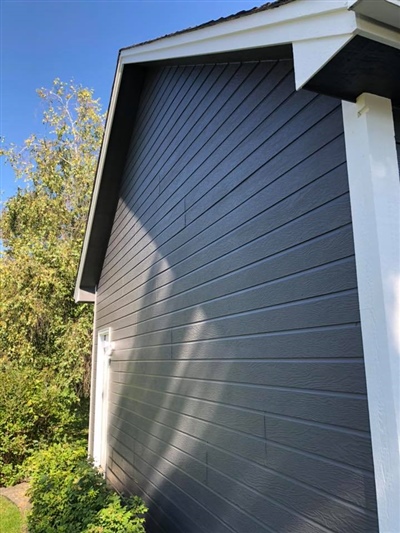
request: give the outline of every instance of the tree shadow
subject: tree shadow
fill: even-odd
[[[132,155],[127,164],[117,215],[98,291],[97,328],[111,326],[114,349],[111,364],[107,478],[119,491],[141,494],[149,507],[148,532],[283,532],[377,532],[375,494],[347,184],[339,103],[308,93],[294,93],[291,67],[276,61],[248,65],[165,68],[150,74],[142,99],[141,121],[132,136]],[[221,91],[211,99],[212,89]],[[207,132],[210,123],[215,131]]]

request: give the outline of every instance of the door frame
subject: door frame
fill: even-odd
[[[94,425],[93,454],[94,464],[105,473],[107,468],[107,444],[108,422],[109,384],[109,380],[111,356],[111,328],[106,328],[99,331],[97,337],[96,367],[95,372],[96,377],[95,384],[95,402]]]

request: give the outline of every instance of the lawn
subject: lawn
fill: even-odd
[[[7,499],[1,496],[0,497],[0,533],[20,533],[22,526],[22,518],[20,513],[17,507]]]

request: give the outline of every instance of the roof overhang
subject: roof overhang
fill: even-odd
[[[236,61],[283,58],[294,60],[296,89],[305,88],[351,100],[357,98],[360,87],[357,83],[347,92],[347,86],[332,88],[332,80],[343,80],[342,86],[354,77],[354,65],[373,57],[382,58],[382,71],[376,71],[375,82],[368,75],[363,78],[363,92],[373,92],[383,75],[388,79],[383,96],[400,95],[400,87],[397,74],[400,70],[400,2],[396,0],[332,0],[328,2],[312,0],[280,0],[264,9],[258,9],[193,29],[121,50],[119,56],[94,186],[75,290],[75,301],[93,302],[96,287],[100,274],[118,198],[119,183],[135,117],[145,70],[152,65]],[[338,64],[348,66],[347,79],[338,72]],[[398,70],[393,66],[393,61],[398,62]]]

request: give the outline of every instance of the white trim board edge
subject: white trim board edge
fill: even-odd
[[[380,533],[396,533],[400,531],[400,321],[400,186],[391,100],[371,94],[362,94],[355,103],[342,102],[354,239],[367,388]]]
[[[101,467],[105,474],[107,470],[107,446],[108,412],[108,402],[109,396],[108,392],[109,384],[109,370],[111,351],[111,328],[106,328],[98,331],[97,338],[96,363],[95,374],[95,403],[94,416],[93,439],[93,458],[95,466]]]
[[[88,449],[88,456],[93,459],[94,437],[94,425],[95,399],[95,395],[91,392],[95,390],[95,382],[96,360],[97,355],[96,336],[97,307],[96,303],[97,297],[97,288],[96,286],[94,297],[94,313],[93,320],[92,343],[91,365],[90,396],[89,419]]]

